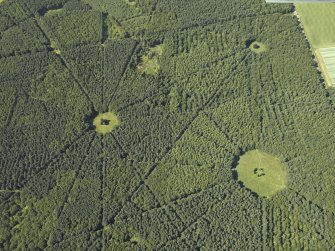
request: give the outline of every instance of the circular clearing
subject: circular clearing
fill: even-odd
[[[93,124],[95,128],[96,132],[103,134],[109,133],[112,132],[113,129],[119,125],[119,121],[117,116],[114,114],[110,112],[105,113],[100,114],[93,120]]]
[[[267,49],[266,45],[260,42],[255,41],[251,43],[249,47],[251,50],[257,53],[261,53],[267,51]]]
[[[243,155],[240,159],[238,163],[237,170],[238,178],[244,185],[246,187],[250,189],[254,192],[261,196],[269,198],[278,192],[286,187],[286,181],[287,173],[286,168],[281,162],[278,158],[267,153],[263,152],[259,150],[252,150]]]

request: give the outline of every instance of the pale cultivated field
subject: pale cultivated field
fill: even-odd
[[[331,47],[333,48],[323,48],[319,49],[321,55],[328,74],[330,81],[330,85],[331,83],[332,87],[335,87],[335,47]]]

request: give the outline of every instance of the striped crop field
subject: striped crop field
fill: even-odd
[[[296,3],[295,6],[298,14],[303,24],[304,29],[309,40],[313,48],[326,48],[335,46],[335,31],[334,27],[335,19],[335,3]]]
[[[334,88],[335,86],[335,47],[331,47],[333,48],[322,48],[319,50],[326,68],[327,70],[330,81],[330,83]]]
[[[295,3],[296,10],[301,21],[303,25],[304,30],[316,56],[318,60],[320,68],[323,74],[328,87],[335,87],[335,31],[334,27],[335,19],[335,3]]]

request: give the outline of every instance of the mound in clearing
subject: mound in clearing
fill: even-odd
[[[256,41],[255,41],[251,43],[249,47],[253,52],[260,53],[267,51],[267,49],[266,45],[260,42]]]
[[[95,127],[96,132],[103,134],[109,133],[112,132],[113,129],[119,125],[119,120],[117,116],[111,112],[106,112],[108,113],[103,113],[98,115],[93,121],[93,124]]]
[[[255,192],[260,196],[269,198],[278,192],[286,187],[286,180],[287,172],[285,167],[278,158],[264,152],[258,150],[254,150],[248,152],[241,157],[238,163],[237,170],[238,175],[238,179],[248,188]]]

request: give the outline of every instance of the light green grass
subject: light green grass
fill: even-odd
[[[165,163],[167,164],[160,164],[148,178],[147,181],[148,186],[155,191],[155,194],[161,203],[166,203],[179,197],[187,195],[192,193],[196,191],[203,190],[212,185],[220,182],[220,170],[212,167],[208,165],[195,167],[190,165],[184,165]]]
[[[5,1],[6,0],[0,0],[0,4]]]
[[[264,44],[260,42],[256,41],[255,41],[250,45],[249,49],[250,48],[253,52],[260,53],[267,51],[267,46]],[[255,48],[254,46],[257,46],[255,45],[259,46],[259,48]]]
[[[46,15],[50,15],[48,16],[55,15],[56,15],[62,12],[63,10],[61,7],[60,9],[49,10],[44,14]]]
[[[58,48],[58,47],[57,43],[53,40],[50,40],[50,46],[53,50],[54,48],[54,52],[59,55],[61,54],[61,52]]]
[[[241,157],[237,166],[238,178],[245,186],[255,192],[260,196],[266,197],[270,197],[286,187],[286,180],[287,172],[285,166],[281,163],[279,159],[269,154],[263,152],[259,150],[254,150],[248,152]]]
[[[0,193],[19,193],[22,191],[15,189],[17,190],[0,190]]]
[[[157,75],[159,71],[160,68],[159,63],[159,57],[162,55],[163,51],[163,45],[158,45],[150,49],[149,52],[146,54],[142,56],[142,62],[138,65],[138,69],[143,73],[145,73],[149,75]]]
[[[309,4],[296,4],[296,9],[304,27],[307,36],[313,48],[335,47],[335,31],[334,27],[335,21],[335,4],[329,3],[311,3]]]
[[[137,4],[135,0],[124,0],[127,4],[131,6],[135,6]]]
[[[112,39],[113,38],[121,39],[125,37],[125,32],[121,25],[112,17],[109,16],[109,20],[108,18],[109,24],[109,35]]]
[[[117,116],[114,114],[110,112],[108,112],[106,113],[100,114],[94,119],[93,124],[95,127],[96,132],[103,134],[106,134],[112,132],[113,129],[118,126],[120,122]]]

